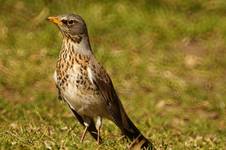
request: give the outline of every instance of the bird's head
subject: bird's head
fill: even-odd
[[[72,40],[76,42],[80,42],[80,41],[83,36],[87,36],[88,33],[87,32],[86,24],[85,23],[81,16],[73,14],[65,14],[67,15],[54,16],[48,17],[48,20],[53,23],[57,25],[64,37],[65,36],[67,38],[71,38]]]

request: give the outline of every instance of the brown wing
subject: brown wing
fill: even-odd
[[[129,118],[124,110],[119,98],[117,95],[110,78],[102,66],[98,64],[94,58],[90,64],[90,71],[89,77],[93,83],[97,88],[97,89],[100,93],[106,104],[106,107],[113,120],[117,126],[121,129],[122,133],[128,137],[131,140],[137,139],[137,141],[141,142],[141,146],[140,144],[141,149],[146,149],[150,146],[151,149],[154,149],[154,147],[140,132]]]
[[[104,100],[106,104],[106,107],[113,120],[117,125],[122,127],[123,126],[122,121],[122,115],[124,112],[122,105],[118,96],[114,88],[111,80],[109,76],[103,67],[93,58],[92,60],[91,58],[91,62],[89,67],[91,71],[90,77],[93,83],[96,87],[100,94]]]

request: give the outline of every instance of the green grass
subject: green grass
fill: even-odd
[[[105,66],[111,77],[128,114],[142,132],[155,144],[158,149],[191,149],[225,149],[226,129],[226,75],[226,4],[225,0],[209,1],[205,0],[189,1],[172,0],[129,1],[107,1],[103,0],[97,1],[81,1],[65,0],[61,1],[41,0],[32,1],[26,0],[15,1],[11,0],[0,0],[0,115],[0,149],[126,149],[128,142],[120,140],[120,132],[113,123],[105,120],[102,130],[103,144],[98,146],[94,140],[88,135],[82,145],[79,141],[83,128],[74,118],[65,104],[57,100],[56,91],[52,77],[62,40],[57,28],[45,20],[47,16],[71,12],[77,13],[83,16],[87,23],[92,47],[99,61]]]

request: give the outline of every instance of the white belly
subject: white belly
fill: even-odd
[[[83,115],[91,117],[96,117],[98,116],[107,117],[107,111],[102,109],[105,108],[104,101],[100,99],[99,95],[95,95],[89,92],[85,93],[80,90],[76,87],[76,80],[77,78],[80,74],[79,68],[78,66],[74,66],[71,70],[68,70],[70,75],[68,79],[68,86],[65,88],[64,89],[60,88],[60,91],[61,95],[65,101],[69,104],[71,108],[81,115]],[[55,71],[54,75],[54,79],[57,85],[59,84],[58,80],[57,79],[57,75]]]

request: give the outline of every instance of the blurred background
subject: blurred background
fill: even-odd
[[[132,1],[126,0],[122,1],[116,0],[109,1],[105,0],[38,0],[34,1],[28,0],[0,0],[0,123],[0,149],[98,149],[125,149],[128,143],[120,139],[120,131],[110,122],[105,120],[102,132],[104,143],[100,146],[88,135],[82,145],[79,140],[83,127],[75,120],[65,104],[57,100],[57,92],[52,78],[61,44],[62,38],[57,28],[45,19],[49,16],[70,13],[80,14],[85,20],[88,27],[92,48],[99,61],[103,64],[110,75],[126,109],[129,115],[138,127],[147,137],[153,141],[158,149],[225,149],[226,127],[226,11],[226,0],[146,0]]]

